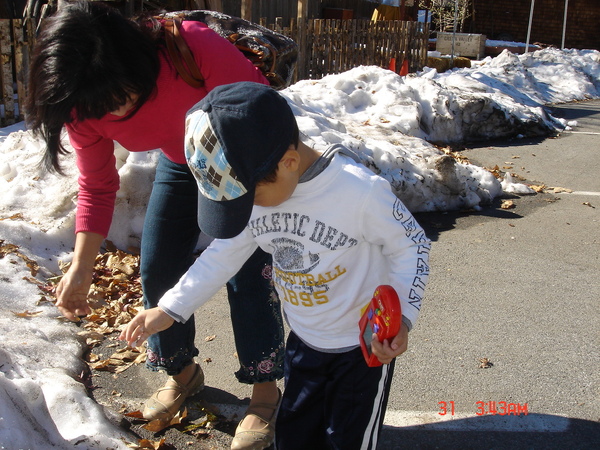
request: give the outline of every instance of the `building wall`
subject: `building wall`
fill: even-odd
[[[520,42],[526,42],[531,5],[531,0],[473,0],[473,9],[472,16],[467,20],[464,31],[471,33],[485,34],[488,39],[506,40]],[[565,43],[565,48],[592,49],[600,50],[600,31],[598,27],[600,23],[600,0],[568,0],[568,7]],[[530,39],[530,43],[541,43],[560,47],[562,42],[564,12],[565,8],[565,0],[535,0]]]

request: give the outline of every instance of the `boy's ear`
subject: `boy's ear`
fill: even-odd
[[[290,146],[279,162],[281,168],[283,168],[287,170],[294,171],[298,170],[300,163],[300,155],[294,146]]]

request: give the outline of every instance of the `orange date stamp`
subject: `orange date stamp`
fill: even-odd
[[[474,403],[476,408],[475,414],[479,416],[488,415],[528,415],[528,403],[517,403],[502,401],[478,401]],[[439,410],[438,414],[442,416],[448,415],[452,416],[456,414],[456,408],[455,401],[439,401],[438,406]]]

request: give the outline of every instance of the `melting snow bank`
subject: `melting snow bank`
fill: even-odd
[[[50,447],[58,449],[108,449],[127,448],[125,442],[133,440],[108,420],[103,408],[89,398],[81,379],[89,369],[81,358],[83,346],[75,334],[76,327],[58,320],[58,312],[55,307],[47,303],[35,304],[41,296],[36,284],[28,282],[33,275],[22,259],[10,254],[0,258],[0,272],[2,276],[2,287],[0,291],[0,379],[0,448],[17,449],[45,449]],[[45,243],[29,236],[29,245],[18,250],[32,259],[48,250]],[[0,238],[5,239],[4,226]],[[50,263],[41,259],[39,264]]]
[[[488,204],[504,190],[508,192],[534,193],[522,184],[506,180],[502,184],[488,172],[472,165],[457,162],[429,143],[445,145],[503,138],[542,136],[554,135],[568,127],[565,121],[547,115],[543,105],[598,97],[600,93],[600,52],[589,50],[568,50],[546,49],[523,55],[515,55],[507,51],[495,58],[487,58],[470,69],[458,69],[440,74],[429,68],[420,73],[403,77],[379,67],[362,66],[341,74],[328,76],[318,81],[304,80],[283,91],[290,101],[302,130],[317,147],[339,142],[359,153],[364,164],[389,180],[395,192],[413,212],[475,208]]]
[[[51,447],[58,449],[88,449],[127,448],[126,443],[133,440],[111,423],[107,418],[102,407],[88,397],[82,384],[61,368],[49,368],[53,365],[60,365],[59,361],[51,361],[48,367],[31,373],[26,368],[31,363],[11,364],[6,362],[5,357],[16,348],[12,347],[3,351],[0,360],[4,363],[0,372],[0,448],[23,448],[38,449]],[[43,342],[36,342],[35,339],[27,338],[27,346],[40,345],[39,351],[62,353],[64,349],[48,348],[46,340],[42,338]],[[7,336],[2,336],[3,344]],[[19,341],[20,346],[25,344]]]
[[[298,121],[299,127],[311,145],[321,149],[333,143],[340,143],[357,152],[365,165],[388,180],[397,196],[414,212],[471,208],[490,203],[492,199],[502,193],[501,185],[492,174],[476,166],[459,163],[426,141],[421,125],[423,118],[432,114],[429,99],[437,98],[439,93],[430,91],[419,99],[418,91],[409,88],[403,78],[390,71],[379,68],[362,66],[339,75],[330,75],[318,81],[301,81],[282,92],[289,100]],[[427,82],[425,87],[431,87],[432,83]]]
[[[503,138],[554,134],[566,128],[566,123],[547,114],[542,105],[599,97],[600,55],[599,51],[545,49],[522,55],[515,55],[507,51],[495,58],[487,58],[468,69],[457,69],[440,74],[431,69],[404,77],[376,66],[363,66],[316,81],[306,80],[298,82],[282,92],[289,100],[305,139],[320,149],[332,143],[342,143],[359,154],[364,164],[387,179],[395,192],[413,212],[478,208],[489,203],[504,192],[527,192],[526,188],[509,180],[502,183],[486,170],[476,166],[455,161],[430,143],[449,144]],[[24,221],[9,225],[11,242],[19,244],[23,228],[47,232],[50,239],[58,238],[67,247],[71,246],[77,190],[77,171],[73,154],[66,157],[62,164],[68,176],[60,177],[43,172],[38,165],[43,145],[26,131],[14,131],[0,145],[0,184],[3,194],[0,200],[0,215],[6,217],[19,212]],[[153,179],[157,152],[129,153],[118,146],[116,153],[121,179],[113,223],[109,237],[120,249],[139,245],[146,204]]]

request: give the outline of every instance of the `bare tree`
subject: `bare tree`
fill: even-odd
[[[471,0],[420,0],[420,7],[429,9],[432,16],[432,20],[435,25],[437,31],[446,32],[454,30],[455,21],[456,19],[456,31],[462,32],[466,18],[469,17],[471,9]]]

